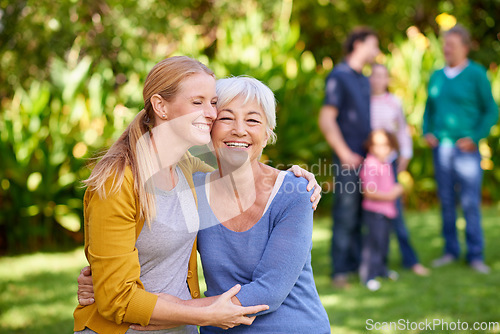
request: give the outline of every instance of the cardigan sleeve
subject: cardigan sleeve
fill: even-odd
[[[243,285],[237,296],[243,306],[247,306],[263,304],[269,305],[269,310],[259,313],[259,315],[273,312],[281,305],[296,283],[310,255],[312,243],[313,211],[310,204],[311,192],[306,191],[307,182],[303,179],[297,179],[295,186],[296,191],[291,196],[287,196],[287,202],[276,217],[274,223],[274,227],[270,235],[266,248],[260,261],[252,275],[252,282]]]
[[[87,190],[86,199],[85,216],[86,226],[88,233],[87,257],[92,269],[92,273],[96,303],[98,311],[103,317],[118,324],[125,322],[147,325],[157,301],[157,296],[145,291],[140,279],[140,265],[138,257],[138,251],[135,246],[136,238],[137,211],[132,172],[126,169],[123,183],[118,192],[111,193],[112,177],[107,181],[105,187],[107,196],[103,199],[96,193]]]

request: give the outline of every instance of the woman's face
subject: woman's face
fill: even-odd
[[[205,73],[198,73],[190,76],[181,83],[179,92],[172,101],[166,103],[166,108],[167,120],[171,129],[181,138],[185,138],[193,145],[200,145],[207,144],[210,140],[210,132],[213,123],[216,117],[216,107],[217,99],[215,85],[215,78]]]
[[[243,104],[245,98],[241,97],[237,97],[229,103],[218,110],[217,118],[212,129],[212,141],[217,155],[223,163],[238,167],[247,161],[258,161],[267,142],[268,138],[267,131],[267,119],[263,110],[259,104],[254,100]]]
[[[372,94],[376,95],[380,95],[386,93],[389,82],[389,75],[387,70],[384,66],[376,65],[372,67],[372,73],[370,77],[370,82]]]

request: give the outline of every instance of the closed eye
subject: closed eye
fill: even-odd
[[[256,123],[260,124],[261,122],[258,120],[254,119],[250,119],[246,121],[254,123]]]

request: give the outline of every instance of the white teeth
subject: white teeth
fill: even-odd
[[[201,130],[208,130],[211,128],[208,125],[204,124],[194,124],[194,126]]]
[[[248,148],[249,144],[243,143],[234,142],[230,142],[225,144],[229,147],[231,147]]]

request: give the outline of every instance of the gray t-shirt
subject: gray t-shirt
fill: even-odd
[[[136,242],[141,268],[140,278],[144,285],[146,291],[154,293],[166,293],[186,300],[191,298],[187,283],[188,264],[195,238],[199,228],[199,218],[193,194],[181,169],[178,166],[176,170],[179,177],[177,185],[169,192],[156,188],[156,217],[152,223],[150,228],[145,224]],[[182,326],[170,330],[148,331],[147,334],[156,333],[197,333],[197,326]],[[126,333],[145,333],[129,329]]]

